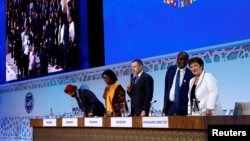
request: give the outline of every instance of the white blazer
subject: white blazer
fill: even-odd
[[[197,99],[199,102],[198,104],[200,109],[202,113],[207,109],[213,110],[212,111],[212,115],[221,115],[222,113],[222,109],[219,98],[217,83],[216,79],[215,79],[211,73],[205,73],[204,70],[201,74],[196,87],[195,91],[195,95]],[[189,91],[188,96],[189,100],[188,105],[191,105],[191,101],[193,100],[190,100],[191,94],[191,89],[194,83],[195,79],[195,77],[190,80],[189,87],[190,88]],[[192,109],[188,108],[188,114],[191,114],[191,110]]]

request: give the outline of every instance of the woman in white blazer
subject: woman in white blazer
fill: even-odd
[[[204,115],[220,115],[222,114],[222,110],[221,105],[219,100],[219,96],[218,91],[217,82],[213,75],[204,71],[204,63],[202,59],[198,57],[194,57],[189,59],[188,64],[192,72],[195,76],[190,80],[189,87],[189,94],[188,92],[189,104],[190,108],[188,108],[189,115],[190,114],[192,114],[192,108],[190,107],[194,107],[193,103],[193,99],[196,99],[197,103],[196,103],[200,112],[199,114]]]

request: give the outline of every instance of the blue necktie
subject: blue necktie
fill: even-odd
[[[177,109],[179,106],[179,97],[180,85],[179,87],[180,79],[180,71],[179,69],[176,76],[175,87],[175,95],[174,102]]]
[[[139,76],[135,76],[135,79],[134,84],[136,84],[138,82]]]

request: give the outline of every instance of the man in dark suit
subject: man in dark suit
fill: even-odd
[[[165,83],[164,102],[163,111],[167,116],[172,115],[187,115],[188,103],[188,99],[189,83],[190,79],[194,76],[190,70],[190,69],[186,67],[189,56],[186,52],[179,52],[177,56],[177,64],[175,65],[170,66],[167,71],[165,77]],[[178,84],[176,86],[176,78],[179,78]],[[177,73],[179,70],[179,77],[177,77]],[[179,88],[174,88],[177,87]]]
[[[135,59],[137,60],[133,60],[131,65],[132,69],[133,75],[131,75],[132,78],[130,83],[128,84],[127,88],[127,92],[131,99],[131,116],[148,116],[150,107],[151,105],[151,101],[153,97],[154,82],[152,77],[150,75],[143,71],[143,62],[139,59]]]
[[[77,89],[77,86],[70,84],[69,84],[65,87],[64,91],[65,93],[74,98],[75,98],[78,104],[81,109],[85,114],[86,117],[103,116],[104,116],[105,112],[105,108],[104,106],[92,91],[91,91],[84,85]]]

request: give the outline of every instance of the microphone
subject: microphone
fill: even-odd
[[[157,100],[155,100],[153,101],[149,102],[152,104],[157,102]]]
[[[155,110],[153,106],[153,103],[156,103],[158,101],[156,100],[150,102],[149,116],[155,116]]]
[[[130,78],[131,86],[134,82],[133,73],[131,73]]]
[[[179,110],[180,110],[190,107],[190,106],[193,107],[193,103],[192,105],[188,105],[180,107]],[[195,100],[195,104],[198,108],[198,103],[200,103],[200,101]],[[191,109],[192,109],[192,108],[191,107]]]
[[[129,100],[128,100],[123,103],[121,104],[129,103],[131,101]]]
[[[131,73],[130,78],[130,85],[131,91],[133,88],[135,80],[133,74],[134,73]]]

